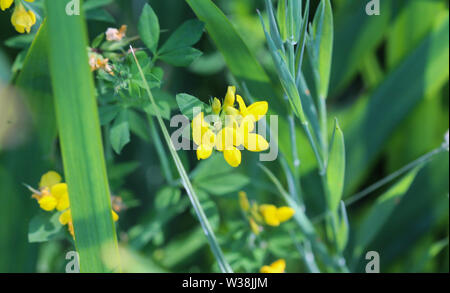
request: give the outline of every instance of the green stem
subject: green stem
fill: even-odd
[[[396,171],[384,178],[380,180],[363,190],[348,198],[345,202],[346,206],[349,206],[353,204],[371,193],[381,187],[402,175],[419,165],[427,162],[431,160],[435,156],[440,153],[447,150],[445,148],[439,147],[413,161]]]
[[[213,253],[217,260],[221,271],[225,273],[232,273],[232,269],[226,261],[225,258],[217,241],[215,235],[203,210],[196,194],[187,174],[174,146],[160,113],[156,110],[156,116],[163,134],[181,178],[184,187],[188,195],[192,205],[199,220],[202,228],[207,238]],[[147,81],[146,82],[145,76],[134,52],[134,49],[130,46],[134,58],[152,106],[157,109],[155,101]]]

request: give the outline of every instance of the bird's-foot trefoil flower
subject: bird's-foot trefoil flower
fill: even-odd
[[[21,0],[16,0],[16,2],[13,13],[11,18],[11,22],[18,33],[30,33],[32,27],[36,22],[36,16],[33,11],[27,10]],[[0,7],[3,11],[11,7],[15,0],[0,0]],[[30,2],[34,2],[34,0],[24,0]]]
[[[31,187],[27,187],[33,192],[32,198],[36,199],[41,209],[47,212],[54,212],[52,211],[62,212],[59,218],[60,225],[67,225],[70,234],[75,238],[71,213],[70,206],[68,188],[67,184],[62,182],[62,177],[56,171],[49,171],[42,176],[39,183],[39,189],[37,190]],[[119,217],[112,209],[112,216],[114,221],[118,221]]]
[[[247,107],[242,97],[236,94],[236,88],[233,86],[229,86],[223,103],[218,99],[214,98],[211,104],[211,108],[213,115],[209,115],[210,120],[206,119],[203,112],[198,113],[194,118],[192,122],[192,134],[194,142],[197,146],[197,159],[206,159],[210,157],[214,149],[223,153],[226,162],[233,167],[237,167],[241,164],[242,158],[240,147],[242,146],[246,149],[253,152],[260,152],[268,149],[269,145],[264,137],[256,133],[254,133],[256,122],[265,116],[268,110],[268,103],[265,101],[257,102]],[[238,106],[234,106],[237,100]]]
[[[269,265],[267,265],[263,266],[260,270],[260,273],[285,273],[286,263],[284,259],[280,259],[276,261]]]
[[[246,218],[248,219],[250,228],[255,235],[259,235],[262,230],[263,225],[274,227],[280,226],[280,224],[285,222],[291,219],[295,215],[295,210],[290,207],[285,206],[279,207],[270,204],[266,204],[258,205],[255,201],[250,202],[247,197],[247,194],[243,191],[238,192],[239,200],[239,204]]]

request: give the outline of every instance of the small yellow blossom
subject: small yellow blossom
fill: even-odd
[[[235,86],[229,86],[222,106],[219,99],[214,98],[212,105],[212,112],[221,122],[211,125],[205,121],[203,112],[196,115],[192,122],[192,134],[194,142],[198,146],[197,151],[197,156],[198,160],[210,158],[214,148],[223,153],[224,157],[228,164],[233,167],[237,167],[241,164],[242,158],[242,154],[239,148],[242,144],[247,150],[254,152],[260,152],[268,149],[269,145],[263,136],[252,132],[255,128],[255,123],[264,116],[265,116],[268,110],[268,102],[257,102],[247,107],[241,96],[237,95]],[[240,109],[233,107],[237,98]]]
[[[285,273],[286,263],[284,259],[280,259],[278,260],[267,266],[268,265],[263,266],[260,270],[260,273]]]
[[[40,207],[44,210],[50,212],[55,210],[62,212],[59,218],[60,225],[67,225],[69,232],[75,240],[75,237],[72,218],[70,207],[68,188],[67,184],[61,182],[62,178],[56,171],[49,171],[42,176],[39,183],[39,191],[32,188],[28,188],[33,192],[32,198],[36,199]],[[111,214],[114,221],[118,221],[119,217],[117,213],[113,210],[111,210]]]
[[[127,27],[126,25],[122,25],[120,29],[112,28],[108,28],[106,32],[105,33],[107,41],[121,41],[126,35]]]
[[[22,33],[30,33],[31,29],[31,28],[36,22],[36,17],[33,11],[29,10],[29,11],[26,10],[22,3],[20,3],[15,6],[15,8],[11,18],[11,22],[15,28],[17,32]]]
[[[259,208],[262,215],[264,219],[264,221],[267,225],[275,227],[278,226],[282,223],[287,221],[292,218],[292,217],[295,213],[295,212],[292,208],[288,207],[283,207],[277,208],[276,206],[272,205],[261,205]]]

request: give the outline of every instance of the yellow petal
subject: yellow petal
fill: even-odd
[[[195,144],[200,145],[202,144],[202,138],[205,131],[209,129],[207,124],[204,120],[204,116],[203,112],[201,112],[195,116],[192,121],[192,133]]]
[[[227,93],[224,102],[224,108],[226,109],[227,106],[233,107],[234,103],[235,103],[235,99],[236,87],[234,86],[229,86],[227,90]]]
[[[237,167],[240,165],[241,161],[241,153],[237,148],[233,147],[231,148],[233,149],[225,149],[224,151],[224,155],[225,159],[229,165],[233,167]]]
[[[50,189],[50,191],[51,195],[55,197],[58,200],[63,196],[68,193],[68,187],[66,183],[60,183],[53,185]]]
[[[260,211],[263,217],[266,224],[270,226],[274,226],[275,227],[280,225],[280,222],[277,215],[277,208],[273,205],[261,205],[260,207]]]
[[[57,204],[57,200],[52,196],[44,196],[38,200],[38,203],[43,210],[48,211],[52,211],[56,208]]]
[[[0,0],[0,7],[3,11],[9,8],[12,4],[14,0]]]
[[[265,138],[255,133],[248,133],[245,135],[244,133],[244,145],[247,150],[254,152],[259,152],[267,150],[269,147],[269,145]]]
[[[277,209],[277,216],[280,223],[287,221],[292,218],[295,213],[295,210],[290,207],[281,207]]]
[[[251,115],[254,117],[255,121],[257,121],[263,117],[264,116],[265,116],[268,110],[268,104],[266,101],[262,101],[260,102],[256,102],[251,105],[247,108],[247,115]]]
[[[240,108],[241,115],[245,117],[247,114],[247,108],[243,99],[240,95],[237,95],[236,98],[239,105],[239,110]]]
[[[29,10],[31,11],[28,11],[28,13],[31,19],[31,23],[33,26],[36,22],[36,16],[33,11]]]
[[[117,222],[119,220],[119,216],[118,215],[115,211],[111,210],[112,214],[112,215],[114,222]]]
[[[56,184],[61,182],[62,178],[61,177],[57,172],[53,171],[50,171],[48,172],[42,176],[39,184],[39,188],[51,187]]]
[[[241,144],[242,139],[241,137],[235,129],[231,127],[223,127],[219,132],[215,138],[215,143],[216,149],[220,151],[231,150],[235,149],[234,146],[237,146]]]
[[[197,151],[197,159],[200,160],[209,158],[211,156],[213,148],[211,145],[205,144],[203,144],[198,147],[196,153]]]
[[[284,259],[280,259],[274,262],[270,265],[273,274],[274,273],[284,273],[286,267],[286,263]]]
[[[60,221],[61,225],[65,225],[69,223],[70,222],[72,222],[71,210],[69,210],[71,209],[67,210],[61,214],[59,218],[59,223]]]
[[[246,212],[250,209],[250,205],[249,201],[247,197],[247,195],[244,191],[240,191],[238,194],[239,198],[239,203],[242,210]]]
[[[264,265],[266,266],[264,266],[260,269],[260,273],[272,273],[272,270],[270,266]]]
[[[213,100],[212,105],[212,110],[214,114],[219,114],[221,110],[221,103],[219,99],[215,97]]]

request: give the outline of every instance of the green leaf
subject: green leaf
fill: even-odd
[[[320,98],[327,99],[330,77],[333,48],[333,14],[330,2],[329,0],[322,0],[316,12],[312,25],[312,31],[310,31],[310,39],[307,45],[313,69],[315,76],[316,85]]]
[[[206,191],[211,194],[218,195],[223,195],[242,190],[249,182],[250,184],[250,179],[245,175],[238,173],[229,173],[227,174],[223,174],[219,176],[212,176],[205,178],[201,178],[197,177],[194,181],[194,185]]]
[[[80,272],[103,272],[120,271],[120,261],[115,226],[112,218],[110,194],[103,148],[93,76],[87,62],[88,58],[87,49],[88,45],[86,24],[84,16],[70,16],[64,13],[67,3],[63,1],[45,0],[48,25],[48,53],[58,129],[65,176],[69,190],[70,203],[75,233],[75,245],[80,258]]]
[[[416,176],[423,166],[422,164],[408,173],[395,184],[379,197],[373,205],[365,218],[362,222],[356,233],[356,246],[354,252],[354,257],[358,258],[371,242],[386,223],[390,216],[401,201],[403,197],[410,188]]]
[[[50,77],[48,61],[48,39],[47,24],[45,21],[41,26],[29,50],[24,62],[23,67],[16,80],[15,85],[23,92],[28,106],[31,111],[34,128],[37,130],[39,144],[43,150],[47,150],[51,149],[57,136],[56,121],[54,111],[53,91],[50,82]]]
[[[158,51],[158,55],[164,55],[170,52],[175,50],[184,48],[189,47],[197,43],[200,39],[203,33],[204,27],[204,23],[198,20],[194,19],[193,20],[189,20],[182,24],[168,39],[164,44]]]
[[[139,34],[142,40],[147,47],[155,54],[157,48],[159,39],[160,29],[158,18],[152,8],[149,4],[145,4],[143,11],[139,20],[138,27]]]
[[[108,124],[114,120],[118,114],[120,112],[121,108],[119,105],[115,104],[111,105],[107,105],[99,107],[99,111],[100,123],[103,127],[104,126]]]
[[[129,111],[128,114],[128,119],[130,130],[139,137],[143,140],[147,142],[150,142],[150,131],[148,127],[148,122],[138,113],[134,111]]]
[[[110,140],[112,147],[117,154],[120,154],[124,146],[130,142],[130,132],[128,118],[128,110],[122,109],[118,114],[110,130]]]
[[[40,212],[40,213],[32,218],[29,224],[28,241],[31,243],[37,243],[44,242],[52,240],[57,240],[64,239],[65,235],[63,227],[59,222],[59,217],[61,213]]]
[[[328,208],[333,212],[337,211],[340,202],[342,197],[344,185],[345,175],[345,161],[346,159],[344,137],[343,133],[339,126],[337,119],[335,121],[335,128],[333,138],[331,142],[328,165],[327,168],[327,184],[328,190],[327,194],[328,198],[327,197]]]
[[[283,42],[286,42],[287,38],[286,18],[286,0],[280,0],[278,1],[277,12],[277,17],[281,38]]]
[[[26,34],[24,35],[19,35],[12,37],[8,39],[4,42],[5,46],[12,48],[23,49],[29,47],[31,43],[32,43],[36,36],[35,34]]]
[[[177,205],[181,198],[181,192],[179,188],[171,187],[172,186],[167,186],[158,191],[155,197],[155,208],[158,210],[164,210],[172,208],[176,205]]]
[[[202,101],[195,97],[191,95],[183,93],[176,95],[176,100],[182,114],[186,116],[191,120],[193,119],[194,115],[199,114],[193,112],[195,107],[201,113],[204,109],[205,104]]]
[[[202,52],[194,48],[190,47],[183,47],[185,48],[181,48],[170,51],[159,56],[159,60],[160,59],[172,65],[182,67],[190,65],[191,63],[202,55]]]

